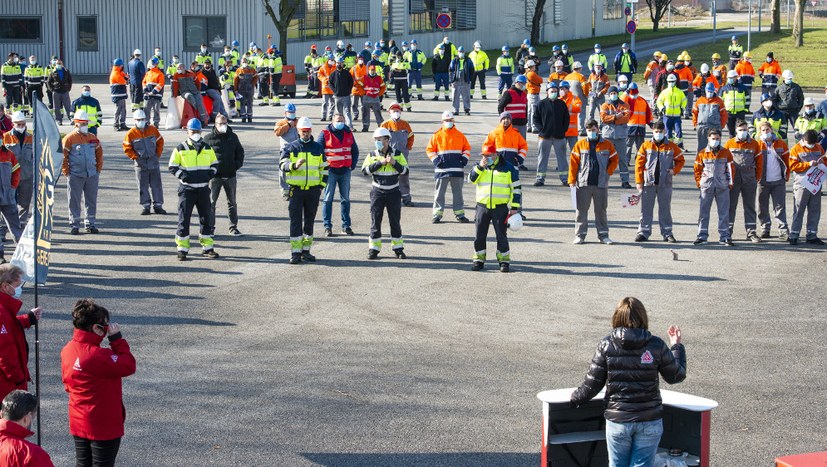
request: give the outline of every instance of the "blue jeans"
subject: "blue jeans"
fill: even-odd
[[[654,460],[663,431],[662,419],[653,421],[624,423],[617,423],[606,420],[606,436],[610,467],[653,467]]]
[[[332,171],[328,172],[328,179],[327,184],[324,190],[322,202],[322,212],[324,228],[332,228],[332,203],[336,188],[338,186],[340,201],[340,206],[342,225],[342,230],[351,226],[350,209],[350,193],[351,171],[347,170],[344,174],[337,174]]]

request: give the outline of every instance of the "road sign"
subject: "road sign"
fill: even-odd
[[[637,26],[636,22],[634,21],[628,21],[626,25],[626,30],[628,34],[634,34],[636,30]]]
[[[818,3],[817,0],[813,0],[810,2],[813,7],[817,6]]]
[[[446,29],[451,27],[452,19],[450,14],[446,13],[440,13],[436,19],[436,23],[438,27],[442,29]]]
[[[625,16],[630,16],[631,14],[631,8],[628,6],[626,6],[624,12]]]

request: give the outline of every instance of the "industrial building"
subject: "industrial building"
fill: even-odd
[[[207,43],[216,60],[224,45],[238,39],[244,51],[251,41],[266,49],[268,33],[272,36],[272,44],[279,45],[279,35],[261,0],[234,0],[230,2],[209,0],[144,0],[140,2],[117,2],[101,0],[28,0],[24,2],[4,1],[0,7],[0,47],[3,57],[11,51],[24,55],[36,54],[44,64],[51,55],[59,55],[74,74],[108,74],[113,58],[128,59],[133,49],[140,48],[146,57],[157,46],[161,47],[165,60],[177,53],[184,62],[191,60],[202,42]],[[485,48],[497,48],[505,44],[517,44],[528,36],[534,1],[521,0],[302,0],[288,32],[287,63],[300,66],[311,45],[334,45],[338,38],[353,44],[356,51],[363,49],[364,42],[387,38],[402,40],[417,39],[427,53],[446,35],[456,44],[469,46],[479,39]],[[541,36],[544,42],[620,33],[624,29],[623,1],[619,0],[547,0]],[[449,29],[440,29],[435,23],[440,13],[448,13],[452,20]],[[278,0],[271,0],[273,7],[278,12]]]

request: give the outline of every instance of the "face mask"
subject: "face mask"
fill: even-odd
[[[595,131],[587,131],[588,139],[593,141],[598,139],[598,133]]]
[[[328,66],[332,66],[335,65],[335,62],[331,60],[328,61]]]
[[[727,80],[728,84],[733,84],[735,83],[735,79],[734,78],[730,78]]]
[[[748,131],[746,130],[738,130],[737,133],[738,139],[742,140],[743,141],[747,139],[748,137]]]
[[[805,109],[805,115],[810,116],[814,115],[815,114],[815,110],[814,108],[812,109]]]
[[[201,51],[202,53],[206,53],[207,52],[207,48],[203,48],[202,46]]]
[[[672,64],[666,66],[667,71],[671,71],[674,70],[674,65],[670,65]]]
[[[83,125],[78,127],[80,133],[83,134],[87,134],[88,132],[88,125]]]
[[[161,51],[159,50],[157,50],[153,53],[155,53],[155,56],[160,57],[161,55]]]
[[[376,72],[375,71],[371,71],[367,74],[369,74],[369,76],[374,77],[376,76]]]
[[[767,63],[771,63],[773,59],[769,57],[767,57],[766,60]]]
[[[715,94],[714,92],[706,92],[706,97],[709,99],[713,98]]]
[[[300,138],[302,142],[307,143],[311,141],[312,137],[313,136],[309,136],[305,137],[303,136]]]
[[[786,79],[785,78],[784,83],[789,85],[790,84],[794,81],[791,79]]]
[[[616,94],[611,94],[609,97],[612,102],[616,102],[618,99],[618,95]]]
[[[598,67],[595,68],[595,73],[598,74],[598,75],[602,73],[602,68]]]
[[[179,59],[176,57],[172,59],[172,62],[175,64],[179,63]]]
[[[16,124],[14,128],[16,132],[21,133],[25,133],[26,129],[26,125],[25,124],[19,126],[17,125]]]
[[[345,126],[345,123],[343,122],[334,122],[333,125],[334,129],[338,130],[342,130]]]
[[[673,87],[677,84],[674,82],[668,82],[668,87],[672,88]]]
[[[90,97],[91,93],[90,91],[82,91],[82,96],[86,97]]]
[[[382,141],[375,140],[375,146],[377,150],[381,151],[384,147],[384,145]]]
[[[137,121],[136,123],[136,127],[140,129],[144,129],[146,125],[146,121]]]
[[[772,107],[772,103],[770,102],[768,103],[764,103],[762,104],[763,108],[769,111]]]
[[[37,61],[35,60],[31,60],[30,59],[29,64],[33,66],[37,64]]]
[[[23,285],[21,282],[21,285],[15,288],[13,297],[19,300],[22,295],[23,289]]]
[[[464,52],[459,52],[458,55],[459,58],[463,58],[464,56]]]
[[[202,137],[203,136],[199,133],[194,133],[189,136],[189,137],[192,141],[197,143],[197,142],[201,141]]]
[[[417,45],[412,45],[411,44],[410,49],[413,51],[417,50]]]
[[[219,124],[221,125],[216,125],[216,129],[218,132],[218,133],[222,134],[226,133],[228,129],[228,125],[226,124]]]
[[[488,166],[492,166],[494,163],[494,157],[490,156],[488,156],[487,155],[486,160]]]
[[[655,141],[660,142],[664,139],[665,135],[664,133],[653,133],[653,137]]]
[[[444,122],[443,123],[443,127],[447,129],[449,129],[453,128],[454,124],[455,123],[450,121],[446,121]]]
[[[444,42],[442,43],[447,45],[449,42],[450,41],[446,38],[442,41]]]
[[[17,57],[15,57],[13,61],[15,64],[18,63],[19,63],[19,58]]]
[[[567,91],[564,89],[560,89],[559,93],[559,97],[562,98],[564,98],[566,95]]]
[[[517,84],[516,86],[515,84],[516,89],[520,90],[521,91],[525,90],[525,86],[521,84]]]
[[[762,140],[767,141],[771,141],[773,138],[773,133],[771,132],[767,133],[762,133],[761,138]]]
[[[594,50],[596,54],[600,54],[601,49],[597,48],[595,49]]]
[[[55,67],[57,70],[61,70],[63,69],[63,65],[55,65]]]
[[[720,145],[720,140],[714,140],[710,139],[709,142],[709,148],[715,150],[713,149],[717,149]]]
[[[635,93],[630,92],[628,95],[631,99],[636,99],[638,97],[638,93],[635,92]]]
[[[548,95],[549,99],[553,100],[557,99],[558,93],[556,92],[549,92]]]
[[[396,112],[391,112],[391,116],[393,120],[399,120],[401,117],[401,112],[400,112],[394,111]]]
[[[380,41],[380,47],[384,47],[385,46],[385,42],[384,41]]]
[[[626,90],[628,88],[628,84],[624,82],[623,82],[619,84],[619,88],[622,90]]]

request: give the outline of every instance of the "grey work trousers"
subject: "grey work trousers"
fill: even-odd
[[[334,98],[333,94],[322,94],[321,119],[323,120],[328,119],[332,119],[334,112],[335,105]]]
[[[638,151],[645,140],[645,136],[641,135],[637,136],[628,135],[626,139],[625,146],[625,156],[627,163],[629,173],[634,174],[635,172],[635,163]],[[621,150],[618,150],[618,155],[623,159]],[[633,174],[630,178],[634,179]],[[628,177],[626,181],[630,180]]]
[[[730,192],[730,188],[721,188],[712,187],[708,188],[702,188],[700,192],[700,201],[699,224],[698,238],[707,241],[709,233],[708,231],[709,225],[711,207],[714,200],[718,214],[718,230],[721,241],[731,238],[729,227],[729,214]]]
[[[378,126],[382,123],[381,105],[377,99],[364,99],[362,106],[362,128],[364,132],[369,128],[371,121],[370,114],[372,110]]]
[[[150,208],[150,206],[157,208],[162,208],[164,203],[164,198],[160,170],[159,166],[153,169],[143,168],[139,166],[134,166],[139,193],[139,204],[145,208]]]
[[[7,229],[11,231],[14,238],[15,242],[19,242],[22,232],[20,225],[20,219],[19,221],[17,206],[13,204],[8,205],[0,205],[0,215],[2,215],[4,222],[3,221],[4,230]],[[4,257],[4,248],[3,243],[5,242],[0,241],[0,257]]]
[[[464,216],[464,203],[462,189],[464,181],[464,177],[446,177],[436,179],[435,184],[435,195],[433,207],[433,214],[442,217],[445,206],[445,197],[447,188],[450,185],[453,197],[453,212],[456,217]]]
[[[619,163],[619,174],[622,182],[629,183],[629,164],[627,158],[626,160],[624,149],[627,143],[627,137],[623,137],[621,138],[614,138],[610,139],[611,143],[613,144],[618,155]]]
[[[153,124],[156,128],[159,127],[161,116],[160,109],[161,103],[161,99],[153,98],[147,98],[145,101],[145,114],[148,121],[151,120]],[[123,125],[123,121],[120,123],[117,122],[117,111],[116,114],[116,126]],[[124,107],[125,112],[125,100],[120,102]]]
[[[91,176],[86,177],[71,175],[67,177],[67,189],[70,224],[71,228],[80,228],[83,217],[81,215],[81,198],[83,198],[85,211],[85,216],[84,227],[95,227],[96,223],[96,211],[99,180],[99,173]]]
[[[638,233],[643,235],[648,239],[652,234],[653,213],[656,200],[658,207],[658,221],[661,234],[664,238],[672,234],[673,224],[671,212],[672,187],[668,187],[652,185],[650,186],[644,186],[641,196],[641,214]]]
[[[585,186],[576,188],[576,213],[575,232],[578,237],[585,238],[588,230],[588,213],[593,201],[594,209],[595,224],[599,240],[608,237],[609,229],[607,216],[608,196],[608,188],[602,188],[595,186]]]
[[[587,121],[594,119],[595,111],[598,115],[598,124],[599,122],[599,114],[601,106],[605,103],[605,95],[599,95],[595,96],[590,96],[588,102],[586,116]],[[585,122],[583,128],[585,131]],[[581,111],[581,115],[583,114]]]
[[[538,148],[538,156],[536,179],[540,181],[544,181],[546,175],[551,149],[554,149],[557,165],[558,176],[561,182],[567,182],[568,178],[568,154],[566,149],[567,141],[563,138],[559,139],[555,138],[540,138]]]
[[[517,129],[524,139],[526,139],[527,129],[527,125],[513,125],[515,129]]]
[[[788,228],[786,214],[786,183],[783,179],[779,181],[760,183],[758,187],[758,218],[761,225],[762,233],[769,233],[772,225],[769,209],[770,198],[772,201],[774,216],[778,224],[778,231],[788,233]]]
[[[352,110],[353,120],[359,120],[361,113],[361,107],[363,106],[364,96],[360,95],[352,95]]]
[[[817,238],[818,226],[820,219],[822,194],[820,190],[815,194],[799,186],[794,186],[794,198],[793,213],[789,237],[794,240],[799,238],[806,209],[807,223],[806,240]]]
[[[234,175],[233,177],[223,178],[217,177],[210,180],[211,204],[212,226],[214,235],[216,220],[216,203],[223,188],[227,202],[229,223],[229,229],[237,228],[238,221],[236,192],[237,184],[237,179]]]
[[[470,84],[468,83],[456,82],[452,84],[452,103],[454,114],[458,114],[459,112],[460,99],[462,100],[463,106],[463,110],[470,113]]]
[[[407,173],[399,175],[399,187],[403,202],[408,202],[412,200],[411,192],[410,179],[410,175],[408,171]]]
[[[536,94],[528,93],[527,98],[527,126],[531,132],[536,132],[540,130],[534,126],[534,116],[536,112],[538,103],[540,102],[540,97],[539,93]]]
[[[116,127],[120,127],[125,126],[126,114],[126,99],[124,98],[118,100],[115,104],[116,108],[114,116],[114,120],[113,125]],[[147,115],[149,115],[149,105],[147,111]]]
[[[68,92],[65,93],[55,92],[53,94],[53,103],[55,115],[55,118],[58,123],[62,123],[63,118],[61,110],[65,110],[67,118],[71,119],[72,110],[70,97]]]
[[[729,215],[729,225],[730,235],[734,232],[735,218],[739,200],[739,195],[743,202],[743,206],[745,227],[747,235],[755,233],[757,224],[756,207],[757,181],[753,180],[749,180],[745,182],[741,180],[736,179],[730,192]]]
[[[353,129],[353,115],[351,111],[351,96],[335,96],[334,99],[336,112],[341,113],[345,118],[345,123],[349,128]]]

